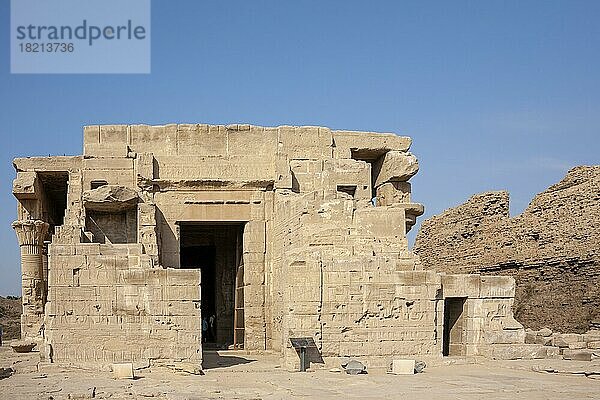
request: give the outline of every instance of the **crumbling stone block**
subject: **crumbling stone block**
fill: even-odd
[[[405,152],[392,150],[385,153],[385,154],[378,163],[376,169],[377,178],[374,183],[374,187],[378,187],[388,182],[405,182],[417,173],[419,168],[417,159],[414,155]]]
[[[563,359],[567,360],[580,361],[591,361],[593,354],[593,352],[584,350],[565,349],[563,353]]]
[[[577,334],[557,334],[553,339],[553,345],[557,347],[563,347],[565,348],[576,343],[581,342],[582,336]]]
[[[533,329],[547,327],[558,331],[584,333],[597,317],[600,298],[600,226],[598,219],[600,204],[598,197],[600,182],[600,165],[575,167],[559,182],[536,196],[522,214],[511,217],[509,211],[509,197],[507,192],[487,192],[473,196],[465,203],[424,221],[415,242],[414,251],[419,256],[424,267],[451,273],[469,273],[510,275],[516,278],[515,315],[520,322]]]

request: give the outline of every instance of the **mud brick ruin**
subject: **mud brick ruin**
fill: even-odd
[[[79,364],[186,362],[201,364],[203,346],[278,352],[289,368],[297,368],[300,359],[289,338],[311,338],[316,346],[308,355],[314,363],[346,356],[358,357],[369,365],[386,365],[397,355],[485,355],[498,345],[524,342],[524,329],[513,317],[514,279],[506,276],[448,275],[423,268],[408,247],[406,235],[424,208],[411,201],[409,179],[419,170],[416,158],[409,151],[411,138],[370,132],[336,131],[320,127],[260,127],[245,125],[214,126],[181,124],[161,126],[129,125],[85,126],[83,156],[18,158],[13,161],[17,174],[12,191],[18,200],[18,218],[13,224],[21,250],[23,296],[22,337],[38,341],[48,362]],[[213,322],[202,340],[202,319]]]
[[[514,276],[517,282],[515,313],[518,320],[530,329],[549,328],[563,332],[585,332],[600,316],[600,166],[580,166],[569,171],[564,179],[536,196],[522,214],[511,218],[509,214],[509,196],[507,192],[488,192],[474,196],[465,203],[423,222],[415,243],[415,249],[425,268],[454,273],[502,274]]]

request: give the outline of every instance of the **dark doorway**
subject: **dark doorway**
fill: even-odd
[[[463,311],[466,298],[462,297],[458,298],[448,298],[444,299],[444,314],[443,337],[443,356],[458,356],[465,355],[465,344],[463,339],[464,317]]]
[[[50,236],[54,232],[54,228],[63,224],[67,206],[67,198],[69,174],[65,171],[46,171],[37,173],[43,190],[42,204],[43,212],[42,219],[50,224],[50,228],[49,232]]]
[[[216,245],[203,245],[197,246],[181,247],[180,254],[180,264],[181,268],[200,268],[201,272],[201,300],[202,316],[208,318],[216,314]],[[209,329],[206,341],[212,343],[217,341],[213,331]]]
[[[351,149],[351,158],[355,160],[367,162],[370,166],[371,170],[371,180],[370,184],[372,193],[371,194],[371,200],[373,205],[377,207],[376,200],[376,189],[375,184],[379,175],[381,168],[382,161],[387,151],[386,150],[366,149]]]
[[[243,223],[212,223],[184,221],[179,222],[180,230],[180,268],[197,268],[201,270],[201,303],[202,323],[207,329],[203,333],[203,348],[227,349],[234,343],[234,319],[236,311],[236,279],[242,263],[242,247]]]

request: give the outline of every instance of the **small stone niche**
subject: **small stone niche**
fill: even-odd
[[[136,192],[132,189],[121,186],[104,184],[96,188],[84,192],[83,199],[86,214],[85,231],[91,233],[91,241],[95,243],[109,243],[114,244],[133,243],[137,243],[137,205],[139,198]]]
[[[134,209],[126,210],[118,212],[104,212],[100,211],[86,210],[86,231],[92,232],[92,242],[97,243],[110,243],[114,244],[133,243],[137,243],[137,215],[135,207]]]

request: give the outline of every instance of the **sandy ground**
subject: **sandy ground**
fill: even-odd
[[[180,374],[165,368],[155,368],[136,371],[136,380],[114,380],[110,372],[98,372],[50,367],[37,368],[38,353],[19,355],[5,344],[0,350],[0,367],[14,366],[16,372],[13,376],[0,380],[0,400],[69,399],[167,399],[171,400],[198,399],[279,399],[302,398],[329,399],[526,399],[600,399],[600,362],[578,362],[558,360],[481,361],[466,364],[464,360],[449,360],[436,366],[428,366],[423,373],[410,376],[394,376],[381,371],[371,371],[366,375],[355,376],[323,369],[304,373],[286,371],[280,368],[276,355],[248,355],[242,352],[212,352],[205,355],[205,375],[201,376]],[[558,373],[534,372],[541,367],[562,371]],[[597,371],[599,375],[584,376],[585,371]]]

